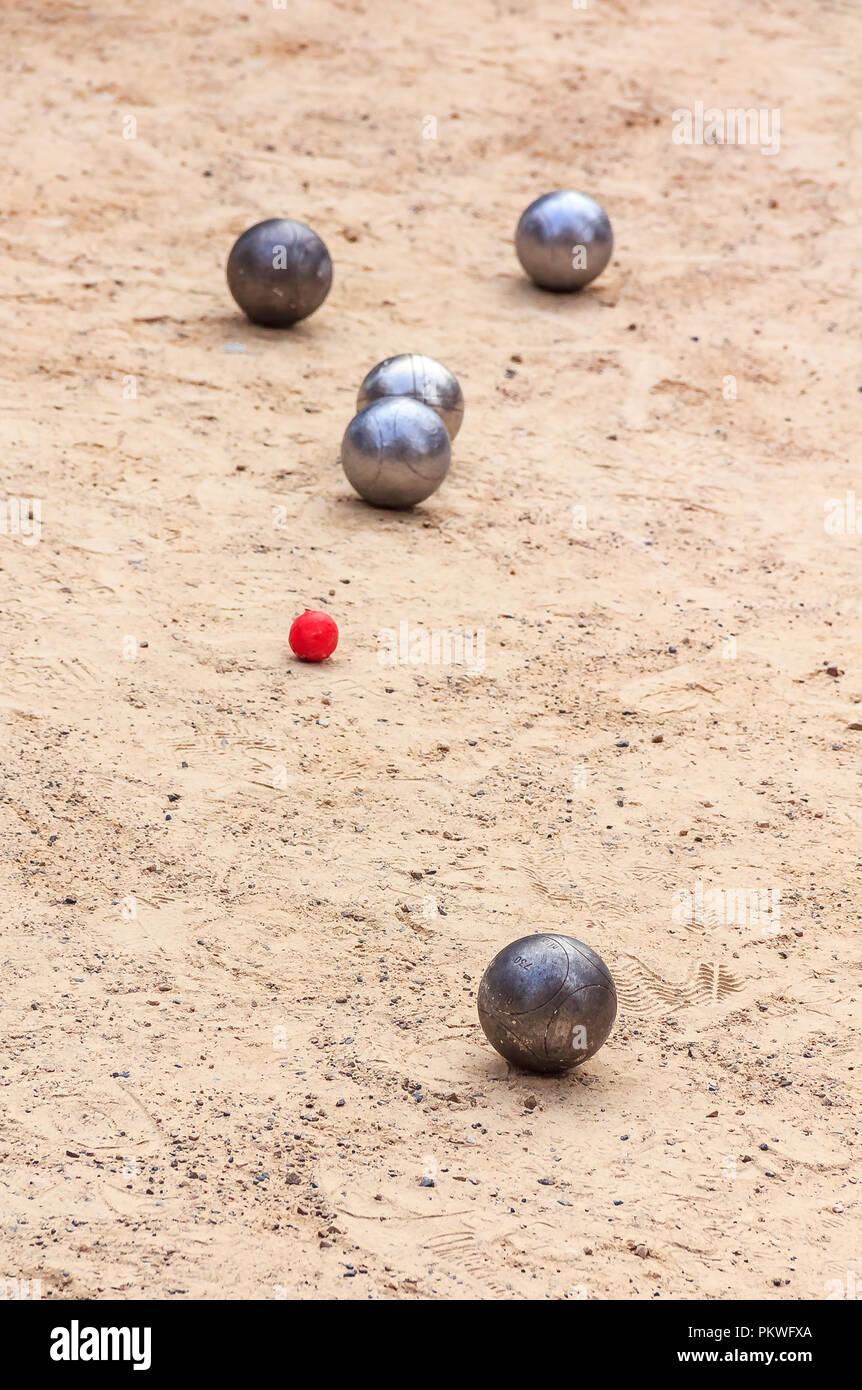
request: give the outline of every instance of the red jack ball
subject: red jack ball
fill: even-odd
[[[311,610],[307,610],[293,621],[289,634],[289,644],[296,656],[303,660],[315,662],[323,661],[331,655],[338,643],[338,628],[333,618],[326,612]]]

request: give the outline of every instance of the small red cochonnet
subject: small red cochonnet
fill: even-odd
[[[296,656],[305,661],[320,662],[329,657],[337,646],[339,634],[337,625],[331,615],[325,612],[307,609],[293,621],[289,634],[289,644]]]

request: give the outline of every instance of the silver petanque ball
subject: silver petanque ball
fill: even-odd
[[[341,459],[345,474],[356,491],[372,505],[389,508],[409,508],[430,496],[442,483],[450,467],[451,449],[448,433],[440,417],[428,406],[408,396],[388,396],[372,402],[354,417],[343,436]]]
[[[325,244],[314,231],[302,223],[286,219],[269,219],[247,229],[234,244],[227,261],[227,282],[234,299],[253,322],[270,327],[286,327],[310,315],[322,304],[330,289],[332,281],[332,262]]]
[[[541,288],[557,291],[570,291],[580,289],[597,277],[609,262],[613,248],[613,233],[607,214],[595,201],[585,195],[569,191],[559,191],[544,195],[532,203],[521,216],[515,235],[516,252],[525,271]]]
[[[595,1054],[608,1037],[615,1019],[617,1003],[613,978],[600,956],[587,945],[569,936],[543,933],[522,938],[506,946],[492,960],[480,982],[477,1002],[481,1025],[492,1046],[511,1063],[534,1072],[553,1073],[567,1070]]]
[[[440,417],[446,426],[450,439],[454,439],[460,429],[464,412],[464,399],[460,385],[453,373],[435,359],[419,354],[402,354],[385,359],[376,365],[365,377],[358,393],[357,409],[361,410],[373,400],[393,396],[410,396],[431,407]]]

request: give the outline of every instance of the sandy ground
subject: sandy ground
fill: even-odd
[[[41,1280],[42,1298],[824,1298],[859,1271],[859,809],[862,738],[859,535],[826,533],[823,503],[859,488],[858,67],[862,21],[850,3],[525,3],[259,1],[8,4],[2,12],[2,460],[7,497],[40,499],[41,541],[1,533],[3,794],[0,1278]],[[615,1031],[597,1058],[561,1081],[516,1074],[489,1048],[476,1022],[475,989],[486,963],[507,940],[545,928],[587,939],[613,967],[622,1004]],[[351,496],[337,459],[359,380],[377,359],[405,349],[437,355],[460,375],[468,409],[447,485],[414,514],[376,513]],[[319,314],[286,334],[254,328],[236,312],[223,281],[226,253],[243,227],[272,214],[308,220],[331,246],[336,283]],[[617,254],[582,297],[548,297],[526,282],[512,254],[512,228],[527,201],[560,185],[592,192],[613,217]],[[781,150],[673,144],[672,111],[695,103],[781,109]],[[486,669],[380,665],[377,632],[403,623],[486,633]],[[683,921],[675,903],[708,890],[764,890],[778,921]],[[333,611],[342,642],[327,666],[299,666],[286,647],[289,622],[307,605]]]

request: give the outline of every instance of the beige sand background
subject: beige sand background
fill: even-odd
[[[852,3],[673,2],[373,3],[9,3],[2,8],[2,451],[4,496],[41,499],[41,542],[1,534],[3,786],[0,1278],[41,1280],[43,1298],[821,1298],[858,1273],[860,732],[860,535],[824,532],[824,502],[859,489],[858,68],[862,22]],[[473,999],[483,967],[505,942],[539,928],[574,933],[604,954],[620,984],[619,1024],[600,1056],[566,1079],[535,1079],[509,1071],[481,1036]],[[351,496],[337,459],[360,377],[380,357],[406,349],[436,354],[460,375],[468,407],[449,482],[414,515],[376,513]],[[233,309],[222,267],[238,232],[271,214],[310,221],[332,248],[336,282],[321,312],[287,334],[254,328]],[[580,297],[549,297],[529,286],[513,257],[512,230],[528,200],[559,185],[594,193],[613,217],[618,250],[606,274]],[[671,113],[694,104],[781,109],[781,149],[674,146]],[[486,671],[379,665],[377,632],[399,624],[486,631]],[[675,921],[674,894],[719,888],[780,893],[779,927]],[[329,665],[299,666],[286,648],[289,622],[307,604],[334,612],[342,641]]]

